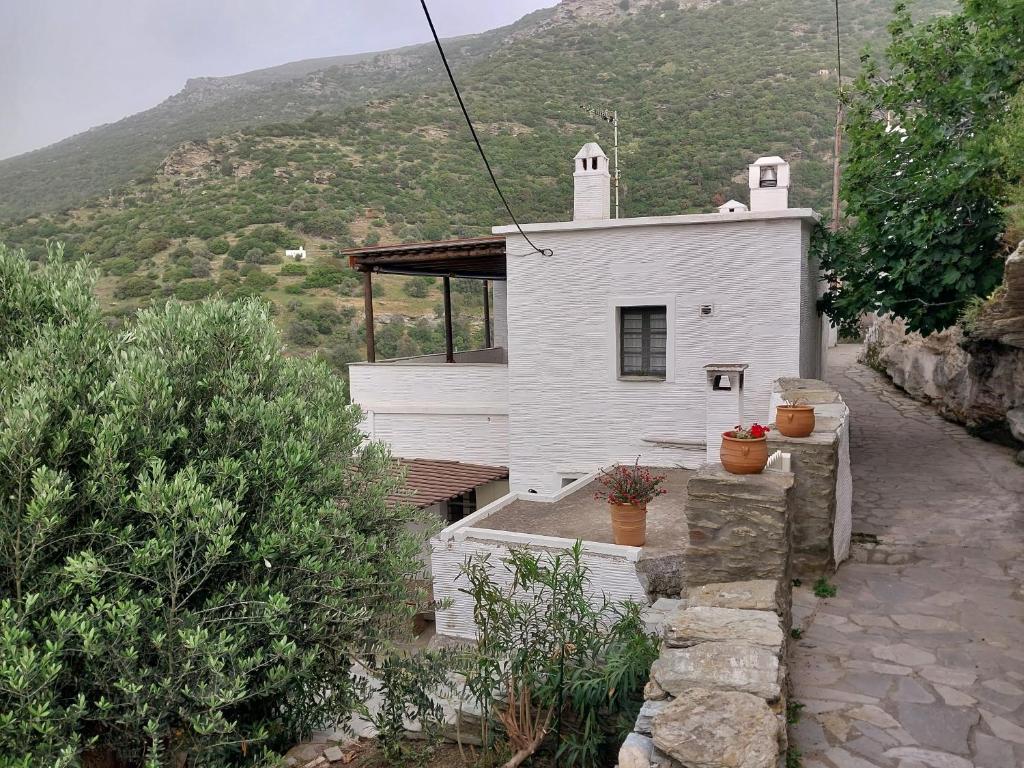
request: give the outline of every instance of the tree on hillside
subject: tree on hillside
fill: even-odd
[[[409,579],[417,572],[420,541],[406,532],[414,513],[385,501],[396,485],[392,460],[378,444],[364,445],[342,382],[321,362],[286,358],[263,302],[176,304],[142,312],[120,335],[108,330],[90,290],[94,277],[82,263],[67,265],[53,249],[46,265],[36,266],[0,245],[0,497],[0,764],[14,768],[77,764],[84,751],[90,765],[155,768],[182,764],[212,766],[255,764],[268,752],[352,712],[362,690],[350,672],[353,660],[384,642],[410,609]]]
[[[819,235],[819,251],[833,284],[825,302],[830,316],[849,327],[864,312],[894,313],[906,319],[910,328],[926,333],[952,325],[970,298],[990,293],[1002,277],[1001,240],[1007,184],[1007,160],[1000,147],[1009,102],[1024,77],[1024,6],[1016,0],[967,0],[959,13],[915,27],[904,4],[897,5],[887,54],[888,74],[870,54],[863,57],[863,69],[851,96],[848,125],[848,153],[842,189],[851,229],[834,237]]]

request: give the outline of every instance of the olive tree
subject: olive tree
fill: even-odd
[[[20,254],[0,249],[0,615],[0,766],[71,765],[82,751],[103,765],[176,765],[186,754],[192,765],[216,766],[255,762],[312,728],[325,726],[355,709],[362,690],[350,671],[354,660],[387,642],[416,602],[408,587],[416,573],[421,542],[408,533],[414,512],[386,501],[398,482],[391,457],[380,445],[363,443],[343,382],[322,362],[285,358],[265,305],[259,301],[175,303],[146,311],[118,335],[108,330],[90,290],[93,275],[82,264],[68,265],[52,250],[49,263],[35,269]]]

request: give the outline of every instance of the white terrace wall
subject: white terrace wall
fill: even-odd
[[[493,565],[491,572],[495,582],[506,586],[511,583],[511,574],[500,564],[513,548],[527,547],[534,552],[564,553],[574,545],[574,540],[475,527],[483,519],[518,500],[544,504],[562,498],[575,492],[592,481],[594,476],[588,475],[550,495],[521,493],[508,495],[443,530],[430,541],[433,594],[439,606],[435,614],[436,628],[439,635],[472,639],[476,636],[472,598],[460,590],[469,586],[462,572],[466,559],[487,556]],[[637,569],[641,548],[606,543],[584,542],[582,560],[589,570],[591,592],[596,603],[603,595],[615,601],[630,600],[646,604],[648,597]]]
[[[395,455],[407,458],[433,458],[503,466],[508,462],[508,383],[507,366],[503,364],[462,362],[445,364],[441,355],[379,364],[354,364],[350,366],[350,389],[352,401],[364,410],[363,431],[372,439],[387,441]],[[459,353],[463,357],[474,353]]]
[[[703,459],[706,363],[746,362],[746,414],[768,414],[772,381],[781,376],[798,376],[819,348],[817,332],[809,339],[804,318],[808,304],[807,230],[814,214],[805,208],[779,212],[718,214],[526,226],[536,245],[553,249],[553,255],[508,256],[509,434],[510,483],[513,490],[554,491],[565,474],[584,473],[615,462],[641,461],[654,465],[697,466]],[[669,316],[668,373],[664,381],[621,380],[617,375],[617,306],[665,304]],[[497,228],[508,235],[508,254],[531,254],[522,236]],[[700,307],[708,303],[715,309],[710,317],[701,316]],[[650,436],[669,437],[654,448]]]

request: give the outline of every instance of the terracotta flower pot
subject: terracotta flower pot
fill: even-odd
[[[646,506],[639,506],[632,504],[622,504],[610,503],[613,534],[614,543],[629,546],[641,546],[645,543],[646,529],[646,519],[647,513]]]
[[[721,463],[728,472],[735,474],[752,474],[762,472],[766,465],[768,458],[768,452],[767,441],[765,437],[754,439],[739,439],[730,437],[728,432],[723,433],[720,454]]]
[[[799,438],[806,437],[813,432],[815,424],[815,416],[814,407],[810,405],[778,405],[776,412],[775,427],[782,435]]]

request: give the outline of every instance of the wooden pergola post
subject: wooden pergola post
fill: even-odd
[[[492,335],[490,317],[489,280],[483,280],[483,311],[484,333],[485,348],[492,348]]]
[[[372,279],[371,273],[368,269],[364,274],[363,286],[364,290],[365,335],[366,339],[366,351],[367,361],[371,363],[375,362],[374,316],[373,311]]]
[[[445,345],[446,363],[455,363],[454,356],[451,305],[450,277],[446,274],[443,278],[444,320]]]

